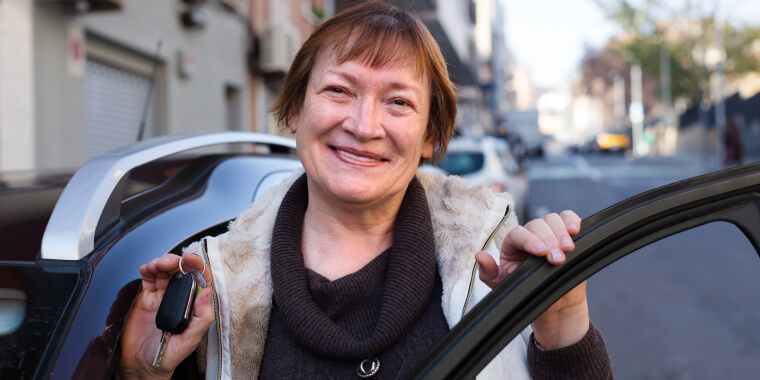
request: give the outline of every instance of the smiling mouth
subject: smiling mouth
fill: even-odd
[[[339,149],[335,147],[329,147],[334,151],[340,156],[353,160],[363,162],[369,163],[382,162],[387,161],[386,159],[369,157],[355,154],[344,150]]]

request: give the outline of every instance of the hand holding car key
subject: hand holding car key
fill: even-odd
[[[122,355],[118,370],[125,378],[144,379],[144,378],[169,379],[179,364],[194,352],[214,321],[215,316],[213,292],[210,286],[206,288],[194,299],[192,307],[188,314],[189,318],[187,325],[181,333],[167,333],[164,340],[171,334],[171,338],[163,344],[165,350],[159,364],[159,369],[153,366],[158,344],[161,339],[162,331],[156,328],[156,317],[172,277],[181,268],[186,273],[195,273],[196,281],[202,285],[211,282],[211,276],[203,257],[189,249],[183,257],[173,253],[168,253],[140,266],[139,270],[142,281],[142,289],[135,301],[124,325],[120,341]]]
[[[180,258],[179,265],[179,272],[174,273],[168,283],[155,318],[156,326],[162,333],[159,344],[153,363],[153,369],[159,369],[170,335],[182,333],[187,326],[191,317],[195,298],[205,286],[205,281],[202,275],[205,273],[205,261],[203,270],[200,274],[193,268],[187,271],[184,270],[182,264],[182,258]]]

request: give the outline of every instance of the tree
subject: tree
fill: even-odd
[[[648,0],[638,6],[628,0],[595,0],[608,16],[619,24],[625,33],[615,38],[611,46],[626,60],[639,63],[644,73],[652,79],[660,76],[660,54],[664,48],[670,53],[672,93],[674,98],[684,98],[694,102],[700,101],[709,91],[710,78],[712,74],[711,59],[716,56],[715,46],[720,46],[715,39],[716,15],[720,5],[716,2],[707,2],[700,0],[686,0],[679,2],[680,6],[664,0]],[[720,35],[725,53],[724,71],[727,81],[737,80],[746,73],[760,70],[760,61],[756,47],[760,42],[760,27],[747,25],[725,24]]]

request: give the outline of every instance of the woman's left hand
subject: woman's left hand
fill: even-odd
[[[536,219],[522,226],[517,226],[509,232],[502,245],[499,265],[488,252],[480,252],[475,255],[480,268],[480,279],[489,286],[493,288],[512,272],[530,255],[545,257],[551,264],[558,265],[565,263],[565,254],[573,250],[575,246],[571,237],[579,232],[581,220],[574,212],[566,210],[559,214],[554,213],[546,215],[543,219]],[[532,323],[536,341],[545,349],[550,350],[569,346],[580,341],[589,330],[589,317],[586,293],[586,283],[585,281],[561,298]]]

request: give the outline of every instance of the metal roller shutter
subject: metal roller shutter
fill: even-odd
[[[84,80],[84,103],[85,149],[87,158],[136,142],[141,119],[148,93],[149,83],[149,78],[123,69],[94,60],[87,59]],[[155,119],[156,97],[153,93],[146,122],[145,138],[149,137],[154,135],[156,121]]]

